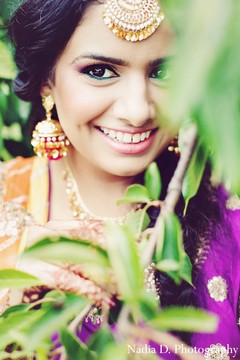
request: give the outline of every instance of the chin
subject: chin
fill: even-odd
[[[110,169],[108,169],[108,172],[113,175],[121,177],[131,177],[136,176],[140,174],[145,171],[148,166],[153,160],[149,162],[147,162],[141,166],[138,162],[138,159],[134,160],[131,160],[131,164],[127,166],[117,166],[113,167]],[[134,162],[136,166],[134,166]]]

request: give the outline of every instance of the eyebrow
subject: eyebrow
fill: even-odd
[[[159,58],[152,61],[151,60],[149,64],[150,66],[151,67],[156,67],[162,64],[167,63],[170,61],[171,61],[172,57],[173,56],[164,56],[166,57]]]
[[[107,57],[102,55],[95,54],[89,53],[85,54],[84,54],[77,57],[71,62],[71,64],[75,64],[77,62],[82,59],[91,59],[104,62],[109,63],[120,66],[129,66],[129,62],[123,60],[118,58]]]
[[[88,53],[86,53],[75,58],[71,63],[72,64],[74,64],[78,62],[79,60],[84,59],[90,59],[100,61],[111,64],[121,66],[130,66],[130,63],[124,60],[117,58],[109,57],[98,54]],[[150,61],[149,66],[152,67],[156,67],[162,64],[171,60],[172,56],[166,56],[164,57],[155,59],[155,60]]]

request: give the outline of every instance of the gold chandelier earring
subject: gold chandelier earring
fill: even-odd
[[[33,131],[31,143],[34,151],[37,156],[47,158],[51,160],[57,160],[67,155],[68,147],[70,143],[63,131],[59,122],[59,121],[52,119],[52,110],[54,106],[54,101],[51,95],[42,97],[42,104],[46,112],[46,119],[38,123]]]
[[[180,150],[178,142],[178,135],[173,138],[168,147],[168,151],[173,153],[178,156],[180,156]]]

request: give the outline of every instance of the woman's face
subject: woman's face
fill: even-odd
[[[123,176],[131,176],[136,175],[143,171],[156,157],[161,152],[172,137],[171,131],[165,125],[161,128],[161,109],[167,89],[167,73],[163,67],[163,62],[171,53],[172,34],[170,28],[163,22],[154,34],[142,42],[131,43],[116,37],[104,24],[102,19],[103,5],[90,5],[81,23],[77,28],[57,62],[55,68],[55,81],[48,86],[43,87],[42,93],[52,94],[55,102],[60,122],[72,145],[69,156],[74,156],[74,160],[85,167],[89,167],[112,175]]]

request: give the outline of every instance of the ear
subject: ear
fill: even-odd
[[[40,93],[41,97],[48,96],[48,95],[52,95],[52,89],[50,85],[51,84],[45,84],[43,85],[42,85],[40,89]]]

